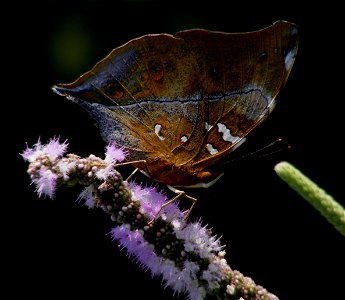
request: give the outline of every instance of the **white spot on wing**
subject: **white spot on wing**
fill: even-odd
[[[160,124],[156,124],[154,128],[155,133],[158,137],[160,140],[164,140],[164,137],[160,135],[159,136],[160,129],[161,131],[161,126]]]
[[[234,151],[236,149],[243,144],[245,142],[246,138],[242,138],[233,148]]]
[[[230,131],[225,125],[221,123],[217,123],[218,128],[218,132],[222,133],[223,135],[222,137],[224,141],[228,141],[229,142],[234,143],[240,139],[240,137],[236,137],[231,135]]]
[[[186,137],[185,135],[181,137],[181,142],[183,143],[187,141],[188,140],[187,135]]]
[[[294,60],[294,58],[296,53],[296,49],[294,48],[290,51],[289,51],[285,57],[285,67],[287,71],[290,70],[291,67]]]
[[[212,125],[211,125],[206,122],[205,123],[205,128],[208,132],[212,127]]]
[[[213,155],[218,153],[218,150],[215,148],[210,144],[206,144],[206,147],[210,154]]]

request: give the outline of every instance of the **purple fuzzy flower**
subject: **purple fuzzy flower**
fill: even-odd
[[[63,156],[67,149],[68,144],[66,142],[60,143],[58,138],[51,138],[48,144],[44,145],[41,144],[40,140],[31,148],[27,146],[27,149],[20,155],[27,161],[32,162],[36,160],[37,160],[37,158],[45,156],[49,158],[49,160],[54,160],[58,158]]]
[[[43,146],[43,150],[50,159],[50,160],[54,160],[59,157],[62,157],[65,153],[67,149],[68,145],[65,140],[63,143],[61,143],[59,142],[59,138],[52,138],[47,145]]]
[[[139,265],[144,269],[149,269],[153,270],[152,266],[157,263],[157,255],[154,253],[152,244],[151,247],[144,239],[143,234],[138,230],[132,231],[127,227],[131,227],[128,225],[122,225],[117,227],[116,227],[111,230],[111,234],[114,239],[118,241],[121,247],[126,248],[128,254],[135,257]]]
[[[34,183],[36,183],[36,191],[40,198],[42,195],[46,196],[46,195],[51,198],[53,198],[57,182],[58,176],[50,170],[48,169],[42,169],[38,172],[40,176],[36,179],[33,180]]]
[[[141,206],[141,208],[146,215],[151,219],[156,218],[158,213],[160,210],[163,204],[165,204],[168,200],[166,196],[159,192],[153,187],[146,187],[144,188],[140,186],[133,182],[129,182],[129,187],[132,191],[133,197],[139,199]],[[163,209],[162,213],[161,211],[162,218],[170,221],[176,219],[183,219],[183,214],[178,207],[176,203],[171,203]]]
[[[78,201],[84,200],[84,204],[90,209],[94,208],[95,206],[95,201],[94,194],[96,190],[95,186],[92,184],[83,189],[83,190],[80,194],[77,200]]]
[[[28,172],[39,196],[46,196],[53,198],[57,184],[66,184],[70,186],[79,183],[86,186],[77,199],[82,200],[88,208],[100,208],[110,214],[110,218],[118,224],[110,231],[113,239],[118,241],[121,248],[126,249],[129,256],[133,257],[142,269],[150,271],[152,275],[161,277],[164,285],[173,289],[175,294],[186,293],[188,300],[203,300],[206,296],[218,292],[232,296],[236,293],[247,298],[248,292],[255,293],[255,299],[278,299],[255,284],[251,279],[232,271],[224,258],[225,253],[219,239],[212,235],[209,229],[199,222],[191,223],[183,219],[185,215],[178,207],[176,202],[170,203],[168,198],[154,187],[143,187],[133,182],[128,183],[123,181],[120,173],[115,169],[116,163],[125,159],[126,153],[112,144],[107,146],[104,160],[93,155],[83,158],[73,154],[62,157],[68,147],[66,143],[60,143],[56,137],[43,146],[39,140],[32,148],[28,147],[21,155],[29,164]],[[226,285],[226,291],[221,291]]]
[[[104,161],[107,163],[112,163],[119,162],[123,161],[126,157],[126,152],[121,148],[117,148],[115,144],[116,143],[110,143],[106,148],[105,157]]]
[[[20,154],[23,158],[25,161],[28,161],[31,156],[33,155],[34,149],[29,147],[30,146],[26,145],[26,149],[23,151],[24,152]]]

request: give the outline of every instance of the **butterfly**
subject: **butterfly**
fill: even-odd
[[[102,137],[108,143],[113,142],[128,152],[127,161],[139,161],[133,165],[153,179],[170,187],[207,187],[223,174],[214,167],[222,158],[232,152],[244,142],[248,134],[268,117],[275,105],[276,97],[285,84],[295,61],[298,45],[298,30],[295,24],[285,21],[277,21],[270,26],[257,31],[238,33],[228,33],[198,29],[187,30],[178,32],[174,35],[166,34],[150,34],[134,39],[115,49],[90,70],[71,83],[52,86],[53,91],[73,101],[88,111],[98,126]]]

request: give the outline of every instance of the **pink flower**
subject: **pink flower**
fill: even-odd
[[[144,188],[134,182],[130,182],[129,187],[132,191],[134,198],[136,198],[140,201],[141,207],[145,214],[151,219],[156,218],[158,213],[161,208],[161,206],[167,202],[167,197],[158,191],[153,187],[146,187]],[[176,203],[171,203],[162,210],[161,214],[163,218],[168,220],[181,219],[183,218],[183,214],[178,207]]]
[[[127,250],[128,254],[135,257],[139,265],[144,269],[150,268],[152,272],[153,268],[152,268],[157,262],[157,256],[154,252],[152,247],[145,241],[143,235],[139,230],[133,231],[129,230],[127,225],[122,225],[112,229],[111,232],[113,239],[117,240],[120,245]]]
[[[43,145],[38,141],[33,147],[29,147],[21,154],[25,161],[30,162],[28,172],[39,196],[46,196],[53,198],[57,185],[63,185],[72,186],[78,183],[86,186],[77,199],[82,200],[88,208],[99,208],[108,213],[117,226],[111,230],[111,235],[128,254],[136,260],[140,267],[151,272],[152,276],[160,276],[165,286],[172,288],[176,294],[185,293],[189,300],[203,300],[207,295],[211,295],[218,290],[221,292],[222,287],[227,286],[226,292],[231,296],[239,292],[238,297],[248,294],[248,291],[254,291],[261,300],[261,295],[267,296],[271,299],[278,299],[257,285],[249,278],[244,278],[242,274],[233,272],[224,258],[225,254],[219,238],[213,236],[207,226],[202,226],[200,221],[192,223],[182,219],[185,215],[178,207],[176,202],[169,203],[167,196],[153,187],[143,187],[133,182],[127,183],[116,169],[116,162],[121,161],[125,158],[126,153],[112,144],[107,146],[104,160],[93,155],[84,158],[71,154],[63,157],[67,147],[66,143],[59,143],[58,138],[50,139],[49,144]]]
[[[48,169],[44,169],[42,168],[39,172],[39,177],[33,180],[33,181],[36,185],[36,191],[40,198],[42,195],[46,196],[46,195],[51,198],[53,198],[56,187],[58,176],[50,170]]]
[[[78,201],[84,200],[84,205],[91,209],[95,207],[95,198],[93,194],[96,192],[96,189],[94,185],[92,184],[83,189],[83,190],[80,194],[77,200]]]
[[[58,158],[63,156],[67,149],[68,143],[67,145],[66,141],[62,143],[59,142],[59,138],[53,138],[51,139],[50,139],[49,143],[45,145],[41,144],[40,140],[31,148],[27,146],[26,150],[21,154],[24,160],[31,162],[35,161],[36,160],[41,157],[46,157],[50,160],[52,161]]]
[[[59,138],[54,138],[50,140],[49,143],[44,146],[43,145],[43,150],[50,159],[50,160],[54,160],[59,157],[62,157],[65,153],[67,149],[68,145],[65,140],[63,143],[61,143],[59,142]]]
[[[123,161],[126,157],[126,152],[121,148],[117,148],[115,144],[116,143],[110,143],[106,148],[105,157],[104,161],[107,163],[112,163],[119,162]]]

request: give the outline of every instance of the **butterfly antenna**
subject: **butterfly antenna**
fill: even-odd
[[[260,158],[272,155],[273,154],[280,152],[287,149],[291,149],[291,145],[280,145],[283,141],[283,139],[279,138],[268,144],[256,150],[240,156],[232,159],[221,164],[222,167],[228,164],[251,157],[258,157]],[[278,145],[280,147],[277,149],[273,149],[273,147]]]
[[[289,150],[291,149],[291,145],[278,145],[279,147],[278,149],[274,150],[270,147],[272,147],[278,144],[283,142],[282,139],[277,139],[277,140],[273,142],[259,150],[254,152],[253,154],[256,154],[257,151],[259,155],[256,157],[263,157],[271,155],[285,150]],[[260,154],[262,152],[267,149],[269,150],[269,152]]]

